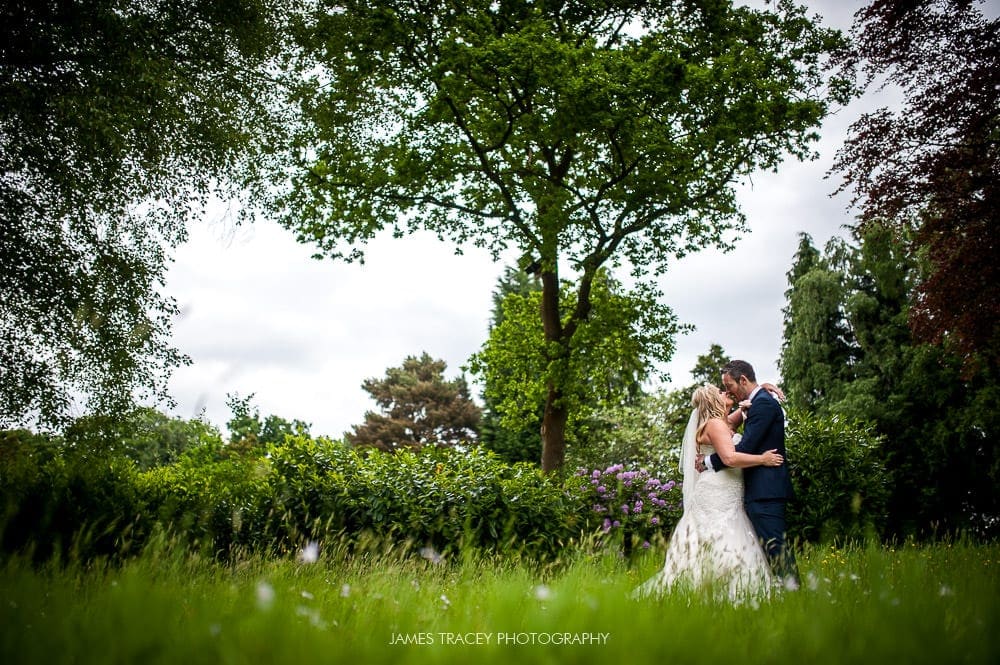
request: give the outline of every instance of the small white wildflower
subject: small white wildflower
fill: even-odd
[[[319,551],[319,547],[318,543],[314,541],[311,541],[299,552],[298,559],[301,563],[310,564],[315,563],[318,559]]]
[[[447,596],[443,594],[440,596],[440,600],[442,601],[444,609],[446,609],[450,607],[451,602],[447,597]]]
[[[266,610],[272,606],[275,596],[275,592],[272,586],[264,580],[256,586],[256,593],[257,605],[259,609]]]
[[[939,595],[943,597],[950,596],[954,595],[954,591],[950,587],[946,585],[942,585],[939,591]]]
[[[552,597],[552,593],[549,587],[543,584],[534,587],[534,595],[537,600],[542,601],[547,601]]]
[[[302,591],[301,592],[301,596],[306,599],[310,600],[314,599],[314,595],[309,592],[309,591],[304,590]]]
[[[814,591],[818,588],[819,584],[818,577],[811,571],[806,574],[806,580],[807,586],[809,590]]]
[[[411,585],[415,590],[419,590],[420,589],[420,585],[418,581],[419,580],[414,579],[412,580],[411,581]]]
[[[420,556],[434,564],[439,564],[443,561],[443,557],[432,547],[424,547],[420,549]]]
[[[349,596],[351,591],[350,585],[345,583],[341,588],[340,596],[345,598]]]
[[[322,620],[318,610],[313,609],[302,606],[298,606],[295,613],[299,616],[306,617],[313,626],[320,629],[326,629],[326,624]]]

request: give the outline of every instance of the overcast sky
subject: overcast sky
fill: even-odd
[[[251,395],[262,414],[311,422],[313,434],[339,437],[374,407],[360,383],[424,351],[448,363],[447,377],[454,376],[486,339],[493,290],[505,264],[472,247],[459,257],[452,246],[428,235],[381,239],[368,245],[365,265],[311,259],[312,247],[298,244],[291,233],[270,222],[236,228],[224,214],[217,211],[190,229],[190,241],[178,250],[165,287],[183,310],[174,327],[174,344],[194,362],[176,371],[169,387],[178,404],[172,413],[187,418],[201,414],[222,429],[229,416],[226,394]],[[801,231],[810,234],[819,247],[853,220],[844,195],[830,198],[837,181],[825,177],[848,126],[864,108],[886,104],[884,97],[871,95],[828,118],[821,129],[820,158],[811,162],[786,161],[776,173],[759,173],[738,190],[749,228],[731,253],[706,250],[673,264],[659,281],[665,300],[683,323],[695,325],[695,331],[677,339],[677,352],[666,368],[677,385],[689,384],[695,359],[716,342],[729,354],[753,363],[759,379],[777,381],[786,279]],[[806,2],[829,25],[847,30],[854,11],[866,3],[844,0]],[[739,285],[742,298],[732,297],[733,285]]]

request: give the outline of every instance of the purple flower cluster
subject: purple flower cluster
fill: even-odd
[[[601,529],[606,535],[615,530],[621,530],[646,539],[663,525],[671,522],[680,505],[679,485],[673,480],[663,482],[651,476],[646,469],[628,470],[621,464],[615,464],[604,469],[578,470],[576,475],[589,477],[588,490],[593,512],[603,517]],[[648,546],[645,539],[643,546]]]

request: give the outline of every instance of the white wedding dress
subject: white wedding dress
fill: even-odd
[[[685,438],[691,437],[682,453],[682,465],[690,464],[690,469],[684,467],[684,511],[670,539],[663,568],[659,573],[636,590],[639,595],[661,595],[672,590],[705,590],[715,598],[738,602],[769,596],[772,584],[772,575],[764,552],[744,508],[742,469],[733,468],[699,473],[694,469],[694,450],[707,456],[715,452],[713,446],[693,444],[693,425],[696,419],[693,413]]]

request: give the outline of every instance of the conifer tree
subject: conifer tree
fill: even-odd
[[[434,359],[425,352],[420,357],[408,356],[401,366],[387,369],[384,378],[368,378],[361,384],[379,406],[381,412],[368,411],[364,423],[354,427],[354,431],[346,435],[348,442],[356,446],[371,446],[390,451],[402,448],[419,448],[429,445],[443,447],[474,443],[481,415],[480,409],[471,399],[466,381],[462,376],[448,381],[444,377],[446,362]]]

